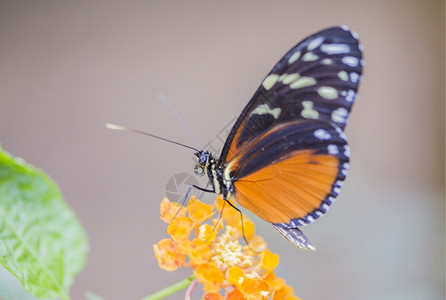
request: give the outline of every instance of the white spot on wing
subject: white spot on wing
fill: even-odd
[[[337,54],[344,54],[349,52],[350,51],[350,47],[348,45],[344,44],[325,44],[321,46],[321,51],[326,53],[330,55]]]
[[[293,63],[297,60],[298,60],[301,54],[301,53],[302,52],[298,51],[294,53],[293,53],[288,60],[288,64],[292,64]]]
[[[338,93],[336,89],[332,87],[329,87],[323,86],[318,89],[318,94],[324,98],[329,99],[334,99],[338,97]]]
[[[319,139],[323,140],[327,140],[331,138],[331,137],[330,133],[323,129],[318,129],[314,132],[314,136]]]
[[[327,65],[332,64],[332,60],[327,58],[325,60],[324,58],[321,62],[322,64]]]
[[[264,104],[257,106],[251,113],[250,115],[255,114],[261,115],[266,114],[271,114],[276,120],[279,115],[281,111],[281,109],[277,107],[273,109],[271,109],[267,104]]]
[[[314,221],[314,220],[313,216],[309,215],[306,216],[306,221],[309,222],[309,223]]]
[[[354,72],[353,72],[351,73],[350,74],[350,78],[351,82],[356,83],[359,81],[359,74],[358,74]]]
[[[324,37],[319,37],[313,40],[308,44],[307,49],[311,51],[312,50],[313,50],[321,45],[324,40]]]
[[[312,53],[313,52],[308,52],[301,58],[305,61],[314,61],[318,59],[318,56]]]
[[[347,93],[346,100],[350,102],[352,102],[355,98],[355,92],[353,90],[349,90]]]
[[[300,77],[300,74],[296,73],[292,74],[289,74],[288,76],[288,74],[282,77],[282,75],[280,79],[283,84],[290,84],[290,83],[295,81],[296,80]]]
[[[339,153],[338,148],[336,145],[331,144],[327,146],[328,153],[332,155],[337,155]]]
[[[301,113],[301,115],[305,118],[312,119],[316,119],[319,117],[319,113],[313,108],[313,102],[308,100],[306,100],[302,102],[302,104],[304,108]]]
[[[289,85],[291,89],[297,89],[309,86],[316,84],[316,80],[314,78],[310,77],[301,77]]]
[[[346,81],[348,81],[349,77],[347,72],[345,71],[340,71],[338,74],[338,76],[341,80]]]
[[[344,148],[344,155],[348,157],[350,157],[350,147],[347,145],[345,145]]]
[[[271,89],[275,84],[278,80],[279,76],[276,74],[270,74],[270,75],[266,77],[262,83],[263,87],[267,90]]]
[[[351,56],[346,56],[342,58],[342,61],[343,63],[352,67],[354,67],[358,66],[359,62],[359,59],[355,57]]]
[[[341,28],[346,31],[350,31],[350,28],[346,25],[341,25]]]
[[[343,124],[346,123],[346,118],[348,114],[348,112],[344,107],[340,107],[332,112],[331,117],[334,122],[341,123]]]

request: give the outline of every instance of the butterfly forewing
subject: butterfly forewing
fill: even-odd
[[[307,38],[291,49],[276,65],[266,77],[236,122],[226,142],[219,160],[219,164],[229,161],[248,144],[277,124],[298,119],[306,119],[321,120],[334,124],[343,130],[346,125],[351,108],[356,95],[362,70],[362,56],[359,42],[356,35],[346,27],[334,27],[322,31]]]

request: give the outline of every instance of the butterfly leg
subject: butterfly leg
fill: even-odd
[[[240,214],[241,220],[242,235],[244,240],[246,244],[249,248],[251,250],[254,252],[257,252],[250,247],[245,235],[244,224],[243,218],[243,214],[236,206],[232,204],[229,200],[225,199],[225,203],[226,202],[234,209]]]
[[[185,205],[186,201],[187,200],[192,189],[195,188],[204,192],[215,193],[215,190],[213,190],[202,188],[198,186],[194,185],[190,185],[186,193],[181,202],[181,206],[180,207],[176,213],[172,218],[170,221],[171,222],[175,219],[178,214]]]
[[[208,240],[207,238],[206,243],[212,236],[212,235],[217,227],[219,223],[221,220],[224,208],[225,208],[226,201],[224,202],[223,203],[223,204],[219,214],[219,216],[210,234],[209,235]]]

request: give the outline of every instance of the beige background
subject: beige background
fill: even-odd
[[[267,224],[256,218],[258,231],[264,235],[273,251],[280,253],[281,263],[277,271],[303,299],[444,299],[444,1],[387,1],[48,1],[0,1],[0,142],[6,150],[46,170],[60,185],[68,202],[85,226],[91,245],[87,266],[77,279],[72,290],[73,299],[84,299],[84,292],[90,290],[109,299],[138,299],[187,276],[188,270],[171,273],[159,270],[151,246],[165,236],[165,225],[159,219],[159,205],[170,177],[181,172],[193,173],[192,151],[140,136],[106,130],[103,123],[113,122],[147,131],[192,145],[192,140],[157,99],[157,93],[163,92],[202,145],[212,142],[220,148],[218,135],[241,111],[263,78],[282,55],[305,36],[328,26],[346,24],[358,32],[365,49],[365,76],[346,132],[352,148],[351,171],[339,200],[325,217],[303,229],[319,250],[315,252],[298,251],[283,239]],[[200,287],[194,299],[200,299]],[[181,294],[169,299],[182,299]]]

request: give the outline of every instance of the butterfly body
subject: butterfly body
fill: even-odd
[[[298,227],[311,223],[321,216],[325,214],[339,193],[349,167],[350,149],[343,132],[357,91],[362,70],[362,51],[356,34],[344,26],[326,29],[307,38],[291,49],[276,65],[264,80],[237,120],[230,133],[219,158],[215,159],[209,151],[202,150],[195,153],[198,163],[195,169],[197,176],[206,174],[212,187],[211,191],[221,195],[228,202],[232,197],[241,205],[273,225],[275,229],[296,246],[308,249],[315,249]]]

